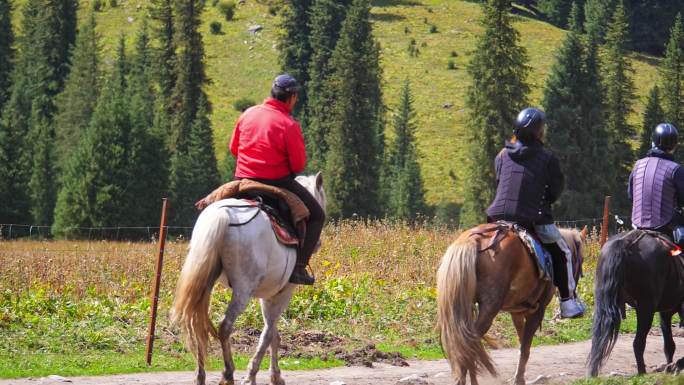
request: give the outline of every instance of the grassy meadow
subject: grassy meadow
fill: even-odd
[[[418,124],[417,138],[421,165],[427,191],[427,201],[433,205],[446,205],[460,202],[463,174],[460,165],[463,159],[463,135],[467,118],[464,102],[469,80],[466,69],[478,35],[482,30],[478,22],[481,14],[479,3],[460,0],[375,0],[373,9],[374,33],[381,46],[384,100],[390,112],[398,100],[400,87],[406,77],[411,78]],[[207,1],[202,28],[205,43],[208,75],[213,82],[206,88],[213,107],[212,118],[215,148],[220,159],[227,154],[226,144],[239,113],[232,107],[235,100],[245,97],[259,103],[266,95],[272,79],[279,71],[277,41],[280,17],[269,12],[269,6],[279,4],[279,0],[248,0],[237,8],[234,20],[227,22],[211,1]],[[529,80],[532,87],[531,104],[539,103],[543,86],[554,60],[554,54],[564,38],[565,31],[532,17],[516,16],[515,27],[520,31],[522,44],[527,48],[532,69]],[[97,12],[98,32],[102,35],[105,61],[112,64],[117,40],[124,33],[131,48],[135,33],[147,12],[148,1],[144,0],[118,0],[116,8],[104,0],[102,10]],[[657,81],[657,58],[633,54],[634,76],[638,96],[631,122],[640,126],[640,116],[648,89]],[[209,24],[214,21],[222,22],[222,34],[211,34]],[[251,35],[246,29],[255,24],[263,25],[263,31]],[[409,46],[414,39],[419,52],[417,56],[409,55]],[[21,0],[16,0],[16,22],[19,27]],[[81,10],[91,9],[93,0],[82,0]],[[449,60],[454,62],[454,69],[448,69]],[[438,28],[434,34],[430,32],[432,24]],[[87,11],[81,11],[80,18],[86,17]]]
[[[187,242],[173,241],[167,244],[161,291],[154,364],[151,369],[144,365],[144,348],[150,300],[149,296],[156,254],[156,243],[17,240],[0,242],[0,377],[36,377],[51,374],[67,375],[117,373],[153,370],[190,370],[195,367],[191,356],[184,351],[177,329],[169,324],[168,313],[176,280],[187,248]],[[284,342],[284,368],[315,368],[343,365],[337,354],[374,344],[383,351],[400,351],[407,358],[435,359],[442,356],[434,326],[436,312],[434,278],[440,256],[457,235],[453,230],[425,225],[412,226],[379,222],[344,222],[328,225],[325,230],[323,248],[314,258],[313,267],[319,280],[314,287],[300,287],[280,324]],[[552,344],[589,339],[590,319],[560,320],[555,317],[558,304],[554,301],[548,310],[543,328],[534,344]],[[235,337],[238,367],[244,367],[262,324],[258,303],[253,301],[238,321]],[[499,315],[490,333],[501,347],[516,346],[516,337],[509,316]],[[580,282],[582,297],[591,308],[592,277],[599,245],[593,240],[587,244],[586,277]],[[230,291],[217,286],[212,301],[213,320],[218,323],[230,297]],[[220,369],[218,344],[214,342],[210,369]],[[634,319],[632,315],[623,325],[624,332],[634,331]]]

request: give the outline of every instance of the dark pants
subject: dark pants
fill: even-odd
[[[303,243],[299,251],[297,262],[298,266],[306,266],[313,253],[320,238],[325,219],[325,214],[322,208],[318,202],[307,189],[295,180],[293,176],[275,180],[253,178],[243,178],[249,179],[265,184],[285,189],[293,193],[299,197],[308,209],[310,213],[305,236]]]
[[[544,245],[551,255],[553,263],[554,283],[558,288],[561,299],[565,299],[570,298],[570,294],[568,286],[568,274],[565,254],[557,243],[549,243]]]
[[[676,210],[670,223],[664,226],[653,230],[660,232],[673,240],[674,243],[681,247],[684,247],[684,229],[684,215],[678,210]]]

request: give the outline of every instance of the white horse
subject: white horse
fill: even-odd
[[[288,283],[296,261],[296,249],[284,246],[276,239],[267,215],[254,208],[238,208],[225,206],[245,205],[241,200],[227,199],[209,205],[200,215],[193,230],[189,253],[183,266],[177,286],[172,312],[172,320],[181,326],[188,347],[197,359],[196,385],[204,385],[206,377],[204,366],[207,353],[208,338],[210,333],[220,340],[225,366],[220,385],[233,385],[235,368],[231,352],[230,336],[236,319],[244,310],[252,297],[259,297],[265,326],[261,334],[257,350],[249,363],[248,376],[242,384],[256,385],[256,376],[267,347],[271,347],[271,359],[270,372],[272,385],[284,385],[278,364],[278,351],[280,339],[277,327],[277,321],[291,300],[295,285]],[[213,287],[219,278],[227,286],[232,287],[232,298],[217,332],[209,317],[209,306]],[[312,194],[325,210],[326,200],[322,184],[322,177],[320,173],[314,176],[299,176],[296,180]],[[247,224],[235,226],[236,222]]]

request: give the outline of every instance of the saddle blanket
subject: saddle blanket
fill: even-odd
[[[281,224],[277,218],[260,208],[260,202],[242,199],[234,199],[225,199],[215,203],[216,204],[230,209],[230,226],[235,227],[246,225],[254,219],[262,212],[269,220],[275,236],[278,241],[282,244],[289,247],[298,247],[299,243],[299,239],[287,229],[285,225]]]
[[[520,228],[516,228],[516,231],[520,239],[537,262],[539,270],[540,278],[551,280],[553,280],[553,262],[550,254],[534,236],[524,229]]]

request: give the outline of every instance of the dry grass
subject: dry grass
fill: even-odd
[[[19,240],[0,242],[0,290],[9,289],[17,293],[30,290],[43,289],[57,295],[65,295],[76,299],[94,295],[114,295],[128,301],[139,299],[141,294],[146,294],[152,279],[158,246],[154,243],[142,243],[99,241],[41,241]],[[323,247],[312,261],[312,266],[323,283],[332,278],[354,278],[363,273],[373,279],[380,280],[402,287],[411,287],[417,284],[433,285],[436,266],[442,253],[456,236],[456,232],[442,228],[417,227],[380,221],[368,223],[345,221],[327,226],[323,235]],[[162,283],[162,293],[169,293],[173,290],[187,247],[187,242],[170,241],[166,245]]]

